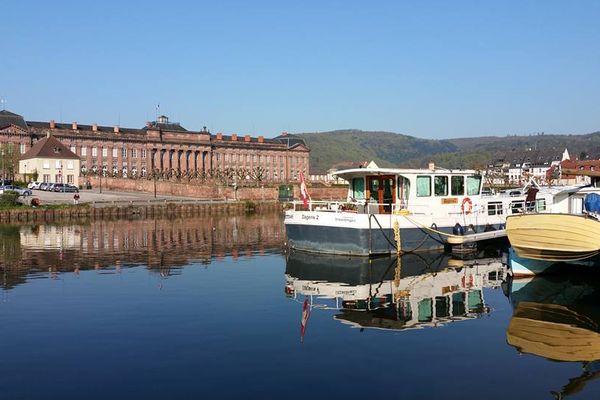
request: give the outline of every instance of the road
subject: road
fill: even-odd
[[[79,203],[92,203],[96,206],[129,203],[137,203],[160,202],[168,201],[179,202],[196,202],[201,200],[210,201],[210,200],[187,197],[158,195],[155,199],[153,193],[135,192],[120,192],[103,190],[101,194],[97,189],[92,190],[81,190],[79,193],[80,198]],[[68,193],[52,192],[37,190],[33,190],[33,197],[39,198],[42,204],[63,204],[68,203],[72,204],[74,201],[73,197],[75,193]]]

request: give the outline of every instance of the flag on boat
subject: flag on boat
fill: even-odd
[[[310,314],[310,308],[309,303],[307,298],[304,300],[302,314],[300,331],[301,335],[301,342],[303,343],[304,336]]]
[[[305,209],[308,207],[308,202],[310,199],[310,197],[307,190],[306,185],[304,181],[303,173],[301,171],[300,174],[300,195],[304,205]]]

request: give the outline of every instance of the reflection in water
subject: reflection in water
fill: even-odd
[[[323,256],[294,252],[288,256],[286,268],[286,295],[301,301],[300,296],[309,296],[311,307],[318,309],[333,309],[341,311],[333,318],[354,327],[388,329],[407,329],[441,325],[453,321],[476,318],[489,312],[483,297],[483,287],[499,287],[505,275],[505,267],[500,256],[465,261],[453,259],[441,253],[409,254],[399,257],[371,259],[353,257]]]
[[[506,334],[508,343],[522,352],[536,355],[555,361],[582,362],[583,370],[581,375],[570,379],[559,392],[552,392],[558,398],[576,393],[582,390],[587,382],[600,376],[600,276],[596,274],[571,273],[566,275],[539,276],[529,279],[512,280],[509,295],[514,311]]]
[[[2,285],[5,289],[38,277],[47,277],[46,271],[55,276],[60,272],[96,269],[108,272],[118,270],[123,266],[145,265],[151,270],[157,270],[163,277],[179,273],[179,268],[193,262],[208,264],[213,257],[221,258],[230,254],[234,260],[241,256],[250,256],[280,249],[284,242],[281,217],[277,214],[254,216],[233,216],[203,217],[169,220],[163,219],[96,221],[83,225],[0,225],[0,268],[3,272]]]

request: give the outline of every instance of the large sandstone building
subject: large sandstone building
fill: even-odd
[[[139,129],[115,126],[85,125],[76,122],[68,123],[27,121],[20,115],[4,110],[0,114],[0,144],[14,144],[20,154],[25,154],[37,141],[50,135],[56,138],[80,158],[80,172],[93,171],[97,173],[144,176],[154,171],[188,173],[192,172],[205,173],[229,170],[241,170],[254,171],[258,168],[263,172],[262,181],[287,182],[299,179],[300,171],[307,176],[309,169],[309,151],[302,139],[294,135],[283,134],[273,139],[268,139],[261,136],[211,134],[205,127],[199,131],[188,130],[179,124],[170,122],[165,115]],[[41,177],[44,172],[38,171]]]

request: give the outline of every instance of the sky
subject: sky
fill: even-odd
[[[0,44],[0,94],[6,109],[23,115],[27,120],[73,122],[140,128],[159,113],[193,131],[206,126],[213,133],[277,136],[284,131],[298,133],[352,128],[395,132],[429,139],[518,134],[587,133],[600,130],[600,1],[352,1],[111,1],[59,1],[2,0],[0,11],[2,22]]]

